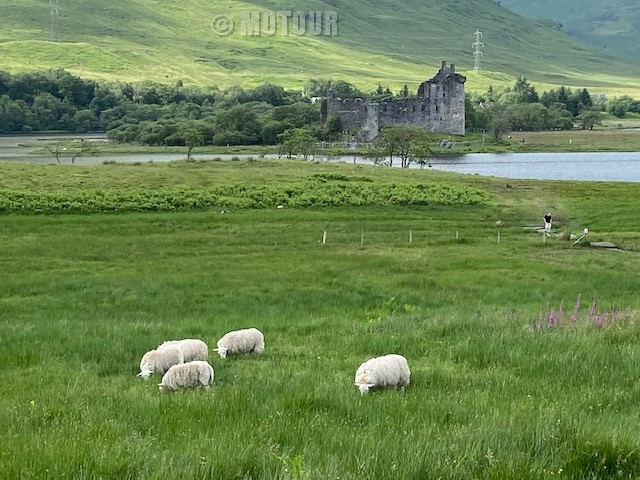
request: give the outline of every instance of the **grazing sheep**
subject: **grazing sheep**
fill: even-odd
[[[228,354],[238,354],[254,352],[259,353],[263,353],[264,349],[264,337],[262,333],[255,328],[250,328],[228,332],[217,342],[217,348],[213,350],[218,352],[221,358],[226,358]]]
[[[212,366],[206,361],[193,361],[172,366],[164,375],[160,384],[158,384],[160,390],[175,391],[181,388],[194,388],[202,385],[205,389],[209,389],[209,385],[213,382],[214,376],[214,371]]]
[[[400,386],[404,387],[408,385],[410,380],[410,370],[406,358],[400,355],[393,354],[383,356],[369,359],[360,365],[355,376],[355,384],[360,390],[361,394],[367,394],[370,388],[378,387],[383,388]]]
[[[157,348],[161,349],[167,346],[177,346],[182,350],[184,358],[184,362],[188,362],[197,360],[206,361],[208,360],[208,346],[202,340],[196,339],[184,339],[182,340],[166,341]]]
[[[155,350],[151,350],[144,355],[140,364],[141,372],[137,375],[146,379],[156,372],[163,374],[172,366],[176,364],[197,360],[208,361],[208,347],[203,341],[196,339],[179,340],[167,341],[158,346]]]
[[[158,373],[163,374],[170,369],[173,365],[184,363],[184,355],[182,349],[177,345],[170,345],[149,351],[144,354],[140,363],[140,373],[137,375],[147,380],[153,373]]]

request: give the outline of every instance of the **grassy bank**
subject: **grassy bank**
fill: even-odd
[[[5,478],[272,478],[276,479],[497,478],[632,478],[640,467],[637,399],[639,286],[638,185],[632,184],[515,181],[433,172],[300,162],[185,163],[72,167],[1,164],[0,191],[32,191],[46,196],[63,192],[209,190],[221,185],[256,186],[305,185],[312,179],[328,184],[419,185],[483,193],[481,203],[391,204],[331,207],[192,208],[174,212],[102,214],[5,214],[0,217],[0,266],[3,276],[0,298],[0,361],[3,366],[3,394],[0,398],[0,464]],[[265,333],[265,355],[222,360],[210,355],[216,374],[212,390],[159,394],[155,382],[135,378],[141,354],[167,339],[199,337],[211,346],[228,330],[255,325]],[[405,390],[360,395],[352,383],[356,368],[366,358],[392,352],[405,354],[412,370],[412,384]],[[555,232],[578,233],[588,224],[593,239],[617,242],[626,252],[597,250],[523,228],[541,223],[541,214],[553,210]],[[498,244],[495,221],[503,220]]]
[[[455,153],[549,152],[640,151],[640,122],[627,121],[622,129],[612,125],[592,130],[575,129],[564,131],[524,132],[513,132],[498,143],[494,143],[489,135],[470,133],[465,136],[454,136],[442,134],[432,134],[434,156]],[[10,155],[23,148],[36,155],[50,156],[52,163],[56,162],[55,157],[47,147],[60,151],[60,163],[71,163],[72,154],[80,149],[80,143],[70,134],[56,139],[50,139],[45,135],[33,141],[33,135],[16,150],[15,146],[3,146],[0,142],[0,154],[4,148],[11,148]],[[109,143],[105,141],[94,141],[90,150],[80,156],[98,157],[106,155],[147,154],[183,154],[186,159],[186,147],[156,147],[140,145]],[[233,155],[243,158],[251,157],[256,160],[267,155],[273,156],[279,153],[278,146],[253,145],[255,146],[212,146],[196,147],[192,152],[194,156],[205,154],[214,155]],[[340,142],[332,144],[326,142],[317,146],[311,154],[317,156],[341,156],[366,155],[367,150],[363,148],[352,148],[347,144]],[[455,141],[455,148],[445,150],[437,145],[443,139]]]

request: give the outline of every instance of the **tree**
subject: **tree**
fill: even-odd
[[[191,159],[191,153],[194,148],[203,144],[203,135],[196,128],[192,127],[187,127],[181,131],[181,135],[183,136],[185,145],[187,148],[187,160]]]
[[[95,150],[90,143],[85,141],[84,139],[80,139],[80,146],[76,147],[71,150],[71,163],[74,164],[76,159],[88,153],[95,153]]]
[[[574,97],[574,100],[577,105],[579,110],[581,111],[585,109],[589,109],[593,106],[593,102],[587,89],[583,87],[583,89],[577,92]]]
[[[375,165],[382,166],[386,166],[390,164],[387,161],[387,150],[384,144],[380,141],[368,143],[366,150],[364,154],[364,158],[371,161]]]
[[[59,165],[60,163],[60,157],[62,153],[62,152],[67,149],[61,146],[61,142],[58,142],[54,145],[49,145],[45,147],[54,157],[56,160]]]
[[[570,112],[565,108],[564,104],[557,102],[552,105],[548,110],[549,114],[548,121],[548,128],[554,130],[565,130],[573,128],[573,118]]]
[[[502,112],[492,116],[488,124],[488,130],[494,142],[497,143],[501,141],[503,136],[510,132],[511,128],[511,122],[506,112]]]
[[[465,97],[465,129],[486,129],[486,120],[484,112],[484,106],[480,107],[481,99],[477,99],[468,94]]]
[[[87,110],[81,110],[76,112],[71,121],[72,130],[77,133],[83,133],[88,132],[92,130],[97,126],[98,122],[95,116],[91,110],[85,109]]]
[[[602,117],[600,112],[595,110],[583,110],[581,114],[576,117],[580,125],[583,130],[588,129],[592,130],[595,125],[602,125]]]
[[[326,138],[330,140],[335,140],[339,139],[341,135],[343,130],[342,121],[340,117],[335,114],[330,114],[327,119],[324,126]]]
[[[347,82],[340,80],[331,83],[331,89],[335,97],[344,99],[351,98],[363,98],[364,94],[354,86]]]
[[[426,133],[424,139],[416,143],[412,148],[412,161],[418,164],[422,170],[428,164],[430,167],[430,159],[436,154],[428,141]]]
[[[307,159],[316,140],[311,131],[305,128],[294,128],[287,130],[281,134],[279,136],[282,141],[282,150],[287,154],[287,158],[302,155],[305,160]]]
[[[266,145],[273,145],[277,143],[280,134],[281,134],[286,130],[293,127],[290,123],[273,120],[266,123],[263,127],[260,135],[262,143]]]
[[[393,155],[400,157],[402,168],[408,168],[418,157],[423,158],[425,150],[428,146],[428,134],[423,130],[417,127],[395,126],[383,128],[380,132],[378,139],[380,145],[388,154],[390,167],[393,163]]]
[[[512,130],[539,131],[548,128],[548,116],[549,118],[548,110],[545,106],[539,103],[528,103],[524,104],[515,104],[507,107],[508,116]]]
[[[534,88],[527,80],[525,76],[519,76],[514,86],[513,91],[517,96],[516,103],[535,103],[539,102],[539,98],[537,93]]]

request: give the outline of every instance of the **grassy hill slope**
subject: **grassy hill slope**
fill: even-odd
[[[484,89],[489,85],[512,84],[515,76],[523,74],[541,86],[556,85],[586,86],[596,91],[640,91],[636,81],[640,68],[599,52],[538,21],[526,20],[489,0],[411,0],[400,3],[389,0],[330,0],[325,2],[313,0],[299,4],[276,0],[234,1],[177,0],[173,2],[139,0],[119,3],[96,0],[59,0],[59,21],[60,42],[49,42],[51,23],[49,5],[35,0],[9,0],[0,6],[3,22],[0,30],[0,68],[15,72],[36,69],[61,67],[80,75],[106,79],[173,81],[226,86],[233,84],[254,85],[268,81],[300,89],[309,78],[342,78],[368,90],[379,83],[397,88],[407,83],[413,89],[423,80],[432,76],[442,60],[457,63],[458,69],[469,76],[469,89]],[[339,19],[337,36],[260,35],[247,37],[240,31],[242,11],[297,10],[335,11]],[[479,76],[472,73],[473,61],[471,44],[476,27],[484,33],[483,73]],[[212,29],[212,19],[221,14],[231,16],[237,28],[230,36],[217,36]]]
[[[584,41],[592,44],[604,52],[612,53],[616,55],[623,55],[635,61],[640,57],[640,48],[638,44],[640,37],[640,4],[635,0],[585,0],[578,2],[571,0],[538,0],[534,1],[512,0],[501,0],[502,5],[518,13],[532,18],[547,19],[562,23],[564,31]]]

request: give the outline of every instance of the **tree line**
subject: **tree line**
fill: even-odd
[[[519,76],[513,87],[508,87],[502,90],[494,90],[491,85],[484,94],[468,94],[465,99],[467,128],[488,131],[497,142],[509,131],[534,131],[571,129],[576,125],[583,129],[591,129],[602,122],[602,114],[606,112],[622,119],[629,113],[640,113],[640,101],[625,96],[608,99],[602,95],[593,98],[586,88],[574,90],[565,86],[543,92],[540,96],[535,88],[524,76]]]
[[[343,132],[339,117],[322,115],[322,98],[326,96],[328,81],[314,79],[309,81],[303,92],[287,90],[280,86],[267,83],[251,89],[244,89],[238,86],[223,90],[216,87],[186,87],[180,81],[172,85],[153,83],[100,82],[81,78],[61,69],[41,72],[14,74],[0,71],[0,133],[28,133],[34,131],[61,131],[78,133],[103,130],[113,142],[152,145],[186,145],[190,149],[199,145],[267,145],[282,144],[302,151],[315,140],[338,140]],[[593,128],[600,120],[603,111],[622,118],[630,112],[640,113],[640,102],[627,96],[610,99],[593,99],[586,89],[573,91],[564,87],[539,94],[525,77],[519,77],[513,87],[500,90],[490,88],[483,94],[468,94],[466,98],[467,128],[487,130],[497,139],[510,130],[544,130],[572,128],[576,122],[583,128]],[[374,101],[416,95],[405,85],[397,94],[379,84],[372,92],[363,92],[348,82],[338,81],[330,83],[335,96],[343,98],[367,97]]]

